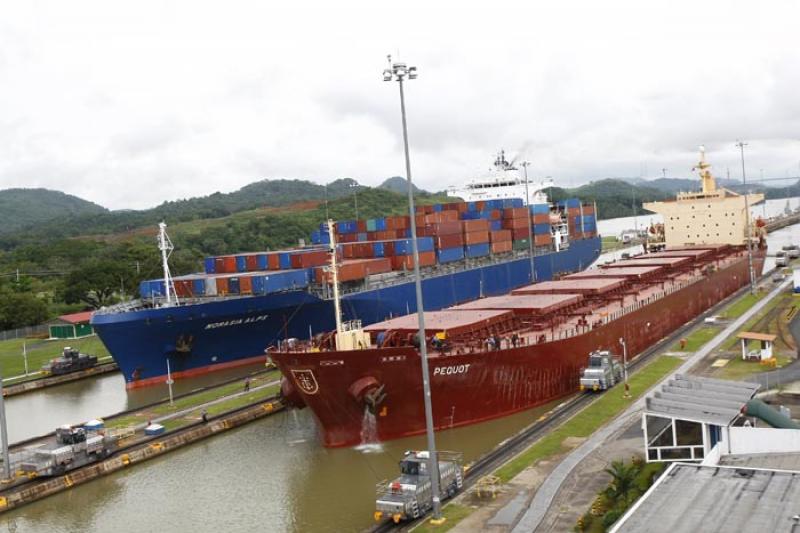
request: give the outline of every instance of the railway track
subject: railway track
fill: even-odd
[[[463,492],[469,490],[482,477],[494,471],[509,460],[526,449],[542,437],[551,429],[570,418],[596,400],[600,396],[589,394],[578,394],[571,397],[557,407],[548,418],[535,422],[515,435],[502,442],[495,448],[479,458],[470,465],[465,475]],[[652,346],[628,363],[628,372],[633,372],[674,343],[678,342],[688,331],[703,323],[706,318],[717,313],[732,301],[742,296],[749,291],[749,287],[745,286],[725,299],[721,301]],[[409,531],[427,519],[430,513],[417,519],[399,524],[388,521],[375,526],[369,531],[373,533],[394,532],[404,532]],[[767,279],[771,272],[762,275],[761,280]]]

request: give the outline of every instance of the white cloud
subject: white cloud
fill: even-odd
[[[799,173],[800,51],[793,40],[800,9],[789,0],[760,7],[748,2],[672,2],[653,7],[637,2],[493,3],[491,9],[458,2],[437,3],[405,2],[384,10],[369,2],[303,2],[277,8],[258,2],[202,3],[187,2],[32,2],[3,7],[0,26],[0,187],[43,186],[63,190],[114,208],[149,207],[164,200],[232,190],[259,179],[285,177],[323,181],[347,176],[371,185],[404,172],[397,88],[380,80],[386,53],[398,54],[417,65],[421,76],[406,86],[415,183],[429,189],[441,189],[487,167],[496,148],[526,152],[535,175],[551,175],[566,185],[609,176],[656,175],[665,167],[670,175],[686,176],[695,162],[697,144],[705,143],[717,172],[740,176],[735,139],[748,139],[748,169],[751,176],[782,177]]]

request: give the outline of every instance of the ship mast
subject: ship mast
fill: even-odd
[[[330,257],[330,269],[332,276],[333,295],[336,327],[337,343],[339,337],[343,331],[342,327],[339,289],[338,278],[337,255],[334,227],[334,223],[332,219],[328,219],[327,224],[329,235]]]
[[[166,232],[166,223],[162,221],[159,225],[159,233],[158,238],[159,250],[161,251],[165,294],[167,305],[171,305],[174,297],[175,303],[178,303],[178,299],[169,269],[168,259],[174,249],[172,242]]]
[[[710,172],[711,165],[705,161],[705,148],[702,144],[700,147],[700,161],[697,165],[696,168],[699,172],[702,184],[702,190],[703,194],[710,194],[716,192],[716,184],[714,176]]]

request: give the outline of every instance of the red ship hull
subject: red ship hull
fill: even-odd
[[[432,355],[429,359],[434,426],[438,430],[472,424],[529,409],[576,392],[581,368],[585,366],[588,354],[593,350],[604,349],[619,353],[619,338],[625,338],[630,358],[640,353],[745,285],[748,279],[748,263],[746,254],[739,254],[738,259],[727,266],[651,302],[639,302],[625,314],[587,332],[563,339],[522,347],[457,355]],[[304,353],[294,352],[274,353],[272,358],[285,377],[284,392],[292,403],[308,406],[312,410],[320,428],[324,445],[330,447],[354,446],[361,443],[365,411],[363,390],[381,385],[386,395],[375,410],[378,440],[388,440],[425,433],[425,424],[419,354],[413,347]],[[754,256],[754,270],[759,274],[763,268],[764,251],[759,249]]]

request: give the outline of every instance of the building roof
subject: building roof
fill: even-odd
[[[70,324],[78,324],[87,323],[90,321],[93,311],[86,311],[77,313],[67,314],[59,316],[59,320],[66,322]]]
[[[745,454],[721,455],[719,464],[725,466],[732,466],[746,468],[758,468],[795,471],[800,472],[800,451],[789,453],[767,453]]]
[[[754,396],[760,386],[755,383],[730,381],[678,374],[645,399],[645,412],[652,415],[724,426],[729,425],[741,412],[746,403]]]
[[[768,334],[753,332],[742,332],[737,334],[737,338],[741,339],[752,340],[773,342],[776,340],[777,336],[773,334]]]
[[[584,298],[579,294],[528,294],[524,295],[511,295],[483,298],[452,307],[451,310],[494,309],[503,309],[532,314],[544,314],[553,312],[559,309],[579,303]]]
[[[794,472],[674,463],[645,495],[616,523],[611,531],[662,533],[671,533],[687,531],[739,531],[750,532],[773,531],[791,531],[795,522],[793,518],[800,513],[800,472]]]

